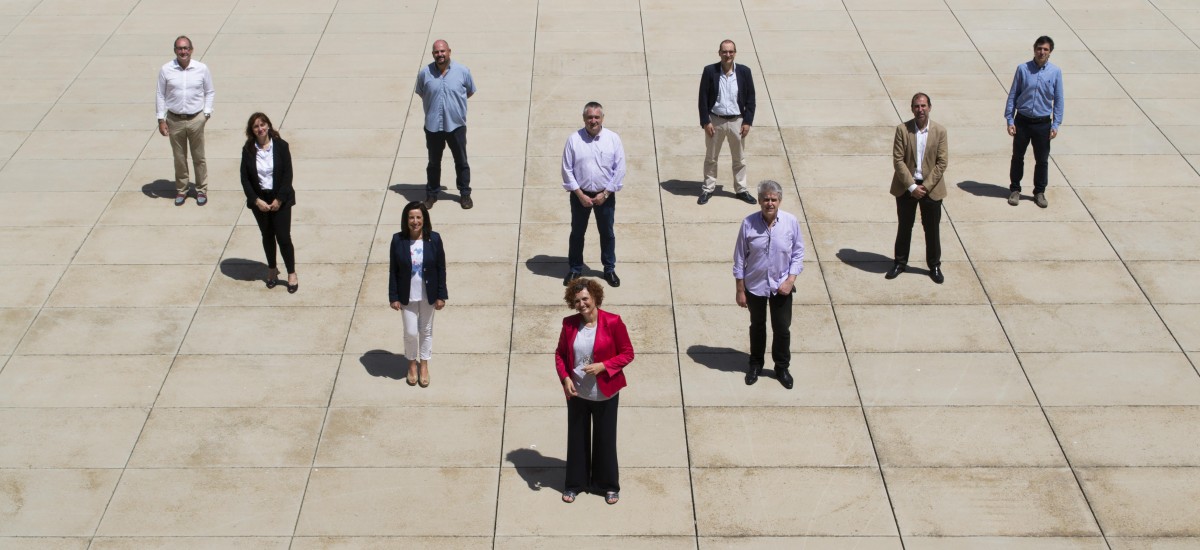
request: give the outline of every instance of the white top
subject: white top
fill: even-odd
[[[422,273],[424,242],[421,238],[410,242],[410,256],[412,268],[411,276],[409,297],[410,303],[417,301],[422,301],[425,299]]]
[[[722,73],[719,78],[718,97],[712,109],[712,113],[723,116],[740,116],[740,111],[737,101],[739,90],[736,75],[735,65],[732,65],[729,74]]]
[[[913,175],[914,179],[923,180],[923,159],[927,142],[929,130],[929,126],[927,121],[926,128],[916,130],[916,168]]]
[[[603,127],[596,136],[591,136],[586,129],[581,129],[571,134],[564,148],[562,163],[563,188],[571,193],[577,189],[587,192],[608,192],[615,193],[621,190],[626,169],[626,161],[622,142],[617,134]]]
[[[256,152],[256,169],[259,180],[260,187],[265,190],[273,190],[273,155],[272,151],[273,141],[269,141],[265,148],[260,147],[256,140],[255,144]]]
[[[611,398],[601,393],[598,387],[596,377],[585,372],[584,368],[593,362],[593,354],[596,331],[596,327],[587,327],[585,323],[582,323],[573,343],[575,363],[572,373],[572,379],[574,383],[579,397],[593,401],[603,401]]]
[[[180,115],[187,115],[202,112],[206,115],[212,114],[215,93],[210,72],[205,64],[192,59],[186,69],[180,67],[176,58],[163,65],[159,73],[156,95],[156,110],[158,119],[164,119],[168,111]]]

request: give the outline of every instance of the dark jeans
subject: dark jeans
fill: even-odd
[[[769,308],[773,336],[772,341],[771,354],[775,369],[786,369],[790,367],[790,327],[792,315],[792,294],[783,295],[775,294],[768,297],[761,297],[746,291],[747,306],[750,312],[750,354],[749,365],[757,367],[763,366],[766,346],[766,316]]]
[[[584,267],[583,252],[586,232],[591,214],[595,213],[597,228],[600,236],[601,262],[606,273],[615,270],[615,234],[614,229],[616,194],[610,194],[602,205],[588,207],[584,207],[574,192],[570,192],[569,197],[572,213],[568,260],[571,273],[581,273]],[[592,193],[584,193],[591,197]]]
[[[913,198],[910,194],[906,193],[896,198],[896,202],[898,221],[898,229],[894,249],[895,264],[908,265],[911,236],[918,206],[921,212],[921,221],[924,231],[926,251],[926,261],[929,268],[940,266],[940,242],[939,227],[942,210],[942,201],[932,199],[927,195],[919,199]]]
[[[620,491],[617,452],[617,425],[619,393],[604,401],[593,401],[577,397],[568,398],[568,433],[565,489],[580,492],[590,488],[599,492]]]
[[[456,185],[462,198],[470,197],[470,171],[466,151],[466,126],[461,126],[451,132],[431,132],[425,129],[426,144],[428,152],[427,179],[427,197],[433,197],[437,195],[441,187],[441,165],[444,149],[448,146],[453,156],[456,175]]]
[[[252,210],[262,236],[262,241],[269,268],[276,269],[276,241],[283,257],[288,275],[295,272],[294,247],[290,235],[290,218],[291,206],[287,204],[282,204],[279,210],[271,212],[262,212],[256,208]]]
[[[1050,116],[1043,119],[1030,119],[1019,114],[1014,118],[1015,132],[1010,170],[1010,191],[1020,191],[1024,168],[1024,157],[1027,149],[1032,141],[1035,162],[1034,177],[1034,193],[1044,193],[1048,183],[1048,159],[1050,152],[1050,135],[1051,125]]]

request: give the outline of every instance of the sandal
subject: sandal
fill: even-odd
[[[430,378],[427,365],[422,365],[426,368],[423,370],[427,371],[423,375],[419,377],[419,383],[420,387],[425,388],[429,386],[430,382]]]
[[[566,490],[562,495],[562,501],[569,504],[574,502],[577,496],[577,492],[573,490]]]
[[[406,381],[409,386],[417,386],[417,379],[416,372],[410,370],[406,378]]]
[[[606,493],[605,503],[609,505],[614,505],[618,502],[620,497],[619,492],[614,491],[610,491]]]

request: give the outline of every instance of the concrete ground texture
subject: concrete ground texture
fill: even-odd
[[[0,549],[691,548],[1154,550],[1200,548],[1200,171],[1200,4],[1192,0],[156,0],[0,0]],[[569,209],[559,173],[561,149],[588,100],[600,101],[629,158],[617,209],[617,268],[624,285],[608,290],[603,307],[625,318],[636,350],[620,410],[621,502],[609,507],[595,494],[562,504],[566,412],[551,358],[562,317]],[[800,218],[808,246],[791,324],[795,390],[781,388],[769,368],[756,385],[745,386],[748,314],[734,303],[731,257],[738,223],[756,209],[733,198],[728,152],[720,160],[721,189],[707,206],[697,206],[705,144],[695,110],[699,74],[729,37],[757,85],[758,115],[748,140],[750,180],[775,179],[785,186],[782,208]],[[475,208],[460,210],[447,153],[443,196],[430,215],[449,256],[449,301],[436,318],[430,388],[405,384],[401,316],[387,307],[387,247],[406,201],[422,198],[426,164],[421,105],[411,88],[435,38],[449,40],[453,60],[470,67],[479,89],[469,103],[468,140]],[[896,220],[890,186],[892,131],[918,90],[933,97],[932,119],[948,128],[950,156],[942,233],[944,286],[925,277],[921,228],[914,229],[912,270],[888,282]],[[154,81],[178,34],[188,34],[215,78],[216,108],[206,130],[211,202],[174,207],[170,146],[154,127]],[[267,290],[260,236],[240,190],[238,162],[247,116],[267,112],[293,148],[297,202],[293,218],[300,291]],[[1002,117],[1008,84],[1042,33],[1057,41],[1051,60],[1066,74],[1066,117],[1052,150],[1047,210],[1031,201],[1032,153],[1020,206],[1006,204],[1011,143]],[[597,234],[591,230],[585,252],[591,276],[600,274]]]

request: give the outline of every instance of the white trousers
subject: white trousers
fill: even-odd
[[[717,184],[718,158],[724,141],[728,138],[730,152],[732,159],[732,164],[735,188],[736,192],[748,191],[746,180],[746,155],[744,140],[741,135],[742,117],[727,119],[713,115],[710,119],[716,133],[711,137],[706,136],[706,154],[704,164],[704,176],[703,191],[707,193],[714,192]]]
[[[405,356],[409,361],[418,360],[427,360],[431,359],[433,322],[435,310],[434,306],[423,300],[410,300],[409,304],[402,306],[404,329]]]

